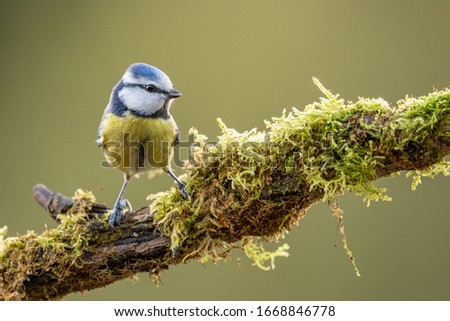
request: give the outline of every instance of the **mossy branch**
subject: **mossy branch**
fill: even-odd
[[[301,111],[295,110],[266,122],[267,129],[261,133],[254,129],[240,134],[219,121],[223,133],[215,143],[208,143],[207,138],[192,130],[195,137],[192,159],[186,163],[184,176],[191,198],[185,201],[175,188],[152,196],[150,206],[126,215],[117,231],[110,229],[107,223],[108,207],[97,203],[92,193],[79,190],[72,199],[51,191],[41,184],[32,190],[37,200],[59,224],[56,228],[48,229],[39,235],[34,232],[15,237],[6,237],[6,227],[0,230],[0,298],[6,300],[28,300],[59,299],[71,292],[83,291],[101,287],[139,272],[147,272],[155,278],[169,266],[192,260],[216,260],[227,256],[231,249],[240,248],[262,268],[267,268],[266,261],[272,263],[276,255],[287,256],[287,246],[282,246],[275,253],[269,254],[258,244],[259,240],[275,240],[296,225],[312,204],[325,200],[330,202],[334,214],[338,218],[345,248],[352,259],[344,232],[342,211],[338,207],[337,197],[347,190],[361,195],[368,201],[387,198],[383,189],[375,187],[374,180],[406,170],[415,175],[414,186],[420,183],[420,175],[450,174],[449,166],[443,158],[450,153],[450,90],[435,92],[420,98],[407,98],[392,106],[381,99],[360,99],[354,103],[346,102],[330,92],[317,82],[325,97]]]

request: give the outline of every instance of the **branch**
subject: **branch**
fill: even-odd
[[[448,174],[450,170],[443,158],[450,153],[450,90],[435,92],[417,99],[407,98],[393,107],[381,99],[359,99],[356,103],[346,102],[332,94],[316,81],[325,96],[317,103],[307,106],[303,112],[296,110],[266,123],[266,131],[260,133],[254,129],[241,134],[219,122],[223,132],[216,143],[208,143],[207,138],[192,130],[195,140],[192,158],[186,163],[184,176],[191,198],[185,201],[175,188],[152,196],[150,206],[126,215],[117,231],[110,229],[107,223],[109,209],[96,201],[92,193],[78,190],[72,199],[54,192],[42,185],[34,186],[33,193],[36,199],[59,224],[56,228],[45,230],[41,235],[32,232],[16,237],[6,237],[6,227],[0,230],[0,298],[6,300],[38,300],[59,299],[71,292],[83,291],[105,286],[139,272],[147,272],[157,280],[160,272],[173,265],[192,260],[220,259],[226,256],[232,248],[242,248],[256,261],[265,259],[254,249],[258,239],[274,240],[291,229],[313,204],[325,200],[331,202],[334,213],[342,224],[342,213],[337,204],[337,196],[347,191],[360,194],[368,201],[388,198],[382,189],[374,186],[373,180],[405,170],[414,172],[418,183],[421,175]]]

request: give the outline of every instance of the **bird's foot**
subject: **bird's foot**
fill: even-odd
[[[178,187],[181,194],[183,198],[183,199],[187,199],[191,196],[190,195],[186,190],[186,185],[185,183],[180,181],[178,184]]]
[[[179,245],[175,246],[172,250],[172,257],[174,258],[178,255],[180,246]]]
[[[131,204],[127,199],[123,199],[119,204],[116,204],[109,218],[109,224],[112,229],[115,229],[115,226],[120,224],[124,208],[127,207],[130,212],[132,212],[132,208]]]

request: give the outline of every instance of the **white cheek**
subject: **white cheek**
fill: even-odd
[[[164,99],[160,95],[147,92],[138,87],[125,87],[120,91],[119,96],[128,109],[135,111],[142,114],[150,115],[154,113],[160,109],[164,104]]]

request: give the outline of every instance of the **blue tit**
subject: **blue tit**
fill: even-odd
[[[129,66],[122,78],[113,89],[110,98],[103,115],[97,134],[97,142],[110,166],[117,168],[123,172],[124,180],[108,223],[112,228],[119,223],[125,206],[131,207],[128,201],[123,198],[126,187],[131,178],[147,171],[150,177],[165,171],[176,181],[183,197],[187,199],[188,195],[185,189],[185,184],[178,179],[172,171],[170,165],[173,157],[174,147],[179,141],[179,134],[177,126],[171,114],[170,109],[173,99],[180,97],[181,93],[174,88],[168,76],[162,71],[152,66],[142,63],[136,63]]]

